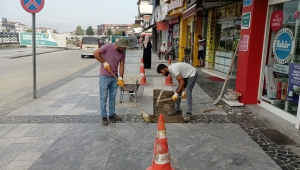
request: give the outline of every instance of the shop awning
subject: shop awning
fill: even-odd
[[[183,12],[183,19],[187,18],[192,15],[195,14],[196,10],[196,4],[195,4]]]
[[[156,26],[156,24],[152,25],[149,26],[144,28],[143,31],[146,31]]]
[[[147,36],[147,34],[150,38],[152,35],[152,33],[143,33],[138,36]]]
[[[241,0],[221,0],[223,1],[217,0],[205,0],[207,1],[202,1],[202,4],[197,6],[196,9],[197,11],[202,10],[207,10],[213,8],[215,8],[228,5],[228,4],[236,2],[238,2]]]

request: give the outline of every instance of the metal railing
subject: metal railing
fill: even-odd
[[[0,43],[14,43],[19,42],[19,38],[18,35],[8,36],[4,36],[0,35]]]

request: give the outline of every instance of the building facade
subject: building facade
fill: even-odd
[[[11,24],[9,24],[6,18],[0,18],[0,34],[7,34],[15,32],[15,25]]]
[[[247,104],[257,104],[266,109],[292,123],[299,129],[300,116],[299,114],[299,92],[300,86],[299,81],[300,77],[298,71],[300,67],[300,17],[299,19],[300,3],[298,0],[252,0],[251,3],[243,3],[241,30],[241,38],[238,56],[239,54],[236,82],[236,89],[244,94],[240,101]]]
[[[300,0],[211,0],[207,1],[187,0],[172,0],[168,1],[160,0],[153,0],[153,12],[151,17],[149,26],[143,30],[152,28],[153,40],[153,44],[157,44],[154,50],[157,51],[163,42],[171,42],[175,50],[178,61],[184,61],[186,49],[190,49],[190,62],[194,67],[199,64],[197,53],[198,49],[197,41],[200,34],[206,40],[205,57],[205,67],[201,71],[224,79],[229,71],[230,77],[236,80],[236,90],[243,94],[239,99],[241,103],[248,105],[255,105],[263,108],[295,125],[299,130],[300,122],[300,109],[299,105],[300,83]]]
[[[102,24],[97,26],[98,27],[97,32],[98,35],[108,35],[108,30],[111,30],[112,34],[115,34],[119,32],[120,31],[125,31],[127,35],[132,33],[132,24]]]

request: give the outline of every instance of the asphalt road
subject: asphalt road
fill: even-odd
[[[93,68],[95,68],[98,64],[97,60],[93,57],[89,58],[81,59],[79,50],[67,50],[65,51],[61,51],[50,53],[45,54],[37,55],[37,62],[36,66],[37,74],[37,89],[38,91],[37,96],[41,96],[42,91],[40,90],[47,91],[47,88],[54,88],[50,86],[57,85],[62,85],[62,83],[55,83],[66,79],[67,82],[71,75],[77,74],[81,74],[82,70],[88,71]],[[0,56],[0,107],[11,102],[16,102],[20,98],[25,96],[32,99],[33,93],[33,72],[32,57],[14,58],[16,59],[2,58]]]

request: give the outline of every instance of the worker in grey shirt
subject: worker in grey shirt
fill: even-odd
[[[186,122],[190,121],[192,117],[192,91],[196,82],[198,78],[198,74],[195,68],[189,64],[180,62],[172,64],[168,67],[164,64],[159,64],[157,68],[157,73],[165,76],[172,75],[170,76],[175,76],[178,81],[179,84],[176,90],[174,95],[172,97],[173,101],[176,101],[174,110],[167,114],[170,116],[174,116],[178,115],[182,113],[182,111],[180,108],[181,98],[183,99],[187,98],[187,109],[186,113],[183,117]],[[179,99],[178,96],[182,96]]]

